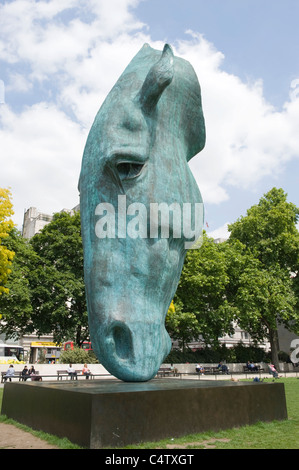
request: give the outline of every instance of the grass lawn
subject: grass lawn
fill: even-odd
[[[205,449],[209,448],[224,449],[299,449],[299,380],[295,378],[282,378],[278,381],[285,383],[286,399],[287,403],[288,419],[283,421],[275,421],[268,423],[258,423],[254,425],[246,426],[218,432],[212,432],[188,435],[181,438],[170,439],[166,439],[156,442],[151,442],[138,445],[127,446],[126,449],[178,449],[182,448],[189,449]],[[33,433],[39,437],[48,441],[64,449],[79,448],[65,439],[61,439],[42,433],[33,431],[28,428],[8,419],[0,414],[0,422],[9,422]],[[0,410],[1,408],[3,389],[0,389]],[[272,381],[270,378],[264,381]]]

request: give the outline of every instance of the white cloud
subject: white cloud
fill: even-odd
[[[209,237],[216,239],[220,238],[223,239],[228,239],[230,235],[230,233],[228,230],[229,221],[222,226],[210,232],[209,231],[207,228],[207,233]]]
[[[42,211],[50,214],[55,211],[59,211],[64,207],[73,208],[78,202],[77,182],[80,169],[81,159],[86,137],[80,126],[69,119],[63,112],[58,110],[55,106],[44,103],[40,103],[29,108],[18,115],[14,113],[6,106],[0,108],[0,121],[2,125],[0,129],[0,137],[1,145],[5,152],[3,157],[4,161],[1,172],[1,181],[7,182],[3,186],[11,186],[15,215],[15,219],[19,227],[22,223],[24,210],[32,206],[39,207]]]
[[[203,194],[204,201],[212,203],[225,201],[228,197],[226,188],[230,185],[241,188],[254,188],[263,177],[278,174],[288,160],[299,157],[299,144],[297,128],[299,113],[299,95],[296,80],[291,85],[293,90],[290,96],[290,101],[285,103],[283,111],[277,111],[264,99],[262,81],[260,80],[254,83],[244,83],[237,77],[222,71],[224,56],[201,36],[191,32],[191,41],[179,41],[176,50],[192,63],[197,73],[202,89],[203,105],[207,131],[207,141],[205,149],[189,163]]]
[[[94,59],[103,46],[107,47],[124,34],[133,35],[136,30],[141,30],[143,25],[128,10],[139,2],[135,0],[100,0],[84,2],[77,0],[52,0],[48,1],[22,0],[15,0],[0,6],[0,45],[1,57],[12,64],[21,61],[31,66],[31,79],[45,80],[49,75],[61,72],[69,74],[74,66],[78,67],[88,59]],[[84,19],[88,15],[88,22]]]
[[[150,32],[134,15],[134,8],[140,0],[49,0],[13,0],[0,5],[0,60],[9,64],[6,90],[22,92],[26,98],[26,90],[34,91],[34,103],[30,102],[19,112],[11,108],[9,101],[0,107],[0,140],[5,162],[1,171],[0,187],[11,186],[19,225],[22,221],[23,209],[33,205],[45,212],[52,212],[63,207],[73,207],[77,202],[77,184],[83,149],[88,130],[103,100],[130,60],[147,41],[155,48],[162,49],[163,43],[151,41]],[[190,164],[206,203],[219,203],[229,198],[228,186],[253,188],[264,176],[277,174],[290,158],[298,158],[299,152],[298,128],[299,108],[298,80],[291,83],[290,98],[281,111],[276,110],[264,100],[262,80],[244,84],[238,77],[224,72],[225,56],[202,36],[189,30],[189,39],[174,43],[176,54],[190,61],[197,73],[201,85],[207,132],[206,147]]]
[[[10,77],[10,80],[8,84],[5,88],[7,92],[8,91],[19,92],[24,93],[32,89],[32,83],[23,75],[19,73],[12,73]]]
[[[8,103],[0,107],[0,141],[5,164],[1,172],[0,186],[11,187],[15,212],[15,222],[21,227],[24,209],[34,205],[42,211],[51,213],[65,207],[71,208],[78,203],[77,185],[84,146],[89,128],[101,103],[120,74],[132,57],[149,38],[144,35],[141,24],[128,10],[138,2],[134,0],[89,1],[84,3],[78,0],[50,1],[16,0],[0,6],[0,59],[10,64],[9,81],[6,85],[6,91],[25,92],[31,88],[36,90],[35,103],[29,103],[21,112],[12,110]],[[16,63],[16,70],[23,69],[23,75],[13,70]],[[68,15],[63,20],[61,14]],[[41,90],[42,99],[37,94]]]

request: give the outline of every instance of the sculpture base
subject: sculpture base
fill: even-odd
[[[154,441],[168,437],[174,437],[211,430],[216,431],[263,421],[282,420],[287,418],[286,402],[283,383],[265,383],[172,379],[155,379],[149,382],[139,383],[127,383],[112,379],[97,381],[79,381],[59,383],[44,382],[6,383],[4,388],[2,413],[9,417],[34,429],[46,432],[62,437],[66,437],[72,442],[88,448],[120,447],[145,441]]]

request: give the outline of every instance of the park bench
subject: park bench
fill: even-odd
[[[63,378],[67,379],[68,378],[73,379],[70,375],[67,370],[57,370],[57,380],[62,380]],[[82,374],[82,370],[75,370],[76,374],[77,374],[77,378],[81,377],[86,378],[86,376]],[[89,377],[92,378],[93,378],[93,374],[90,373]]]
[[[58,370],[56,375],[50,374],[40,374],[39,371],[36,371],[35,375],[31,376],[27,376],[26,379],[27,380],[37,381],[41,378],[46,380],[49,379],[55,379],[59,380],[71,378],[70,377],[67,371],[68,370]],[[14,376],[11,377],[12,380],[24,381],[24,377],[22,376],[22,372],[16,370]],[[91,373],[89,377],[91,379],[106,377],[110,376],[112,374],[107,373],[101,374],[95,374]],[[82,370],[76,370],[77,374],[77,377],[86,379],[86,376],[82,374]],[[5,382],[5,379],[6,371],[2,371],[4,372],[1,372],[1,383]],[[9,382],[9,377],[8,380]]]
[[[222,373],[221,372],[218,367],[212,366],[208,367],[204,366],[203,369],[205,370],[202,372],[197,372],[195,369],[194,372],[180,372],[175,375],[182,377],[183,376],[199,376],[199,377],[203,375],[216,375],[220,373]]]
[[[10,381],[10,379],[17,379],[20,381],[24,381],[26,377],[26,380],[39,380],[41,376],[39,373],[39,371],[36,371],[34,375],[29,375],[24,377],[20,371],[15,371],[14,375],[7,378],[7,381]],[[1,383],[5,382],[6,371],[2,372],[1,373]]]
[[[175,374],[174,369],[173,369],[169,367],[168,367],[159,368],[157,375],[158,377],[175,376]]]
[[[211,375],[219,374],[220,372],[219,368],[214,366],[210,366],[212,367],[204,367],[204,374],[213,374]]]
[[[221,371],[218,367],[212,366],[203,366],[203,371],[199,371],[194,373],[190,373],[190,375],[198,374],[211,375],[219,374]]]
[[[243,367],[243,372],[245,373],[249,372],[250,373],[255,373],[264,371],[264,367],[263,369],[262,367],[258,365],[256,366],[258,370],[252,370],[250,367],[249,369],[246,365],[244,366]]]
[[[67,370],[57,370],[57,380],[67,379],[71,377],[70,376]],[[92,373],[90,371],[89,378],[90,379],[94,379],[98,377],[100,378],[103,377],[107,377],[112,375],[109,373],[98,374]],[[82,378],[86,379],[86,375],[84,375],[82,374],[82,370],[75,370],[75,371],[77,374],[77,378]]]
[[[12,376],[7,378],[8,382],[10,378],[12,379],[16,379],[21,380],[22,378],[21,372],[14,372],[16,373]],[[6,371],[2,371],[4,372],[1,372],[1,383],[5,382]]]

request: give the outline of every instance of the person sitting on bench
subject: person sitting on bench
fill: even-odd
[[[9,380],[11,383],[11,376],[12,378],[15,374],[14,366],[11,364],[8,369],[5,376],[4,377],[4,381]]]
[[[27,365],[25,365],[23,370],[22,371],[22,380],[25,381],[26,381],[29,376],[29,371],[27,367]]]
[[[73,367],[72,368],[72,364],[69,364],[69,366],[67,370],[67,371],[70,376],[71,380],[72,380],[76,379],[77,381],[77,373]]]
[[[274,378],[277,378],[278,377],[278,373],[273,364],[271,364],[267,367],[269,368],[269,373],[273,375]]]

